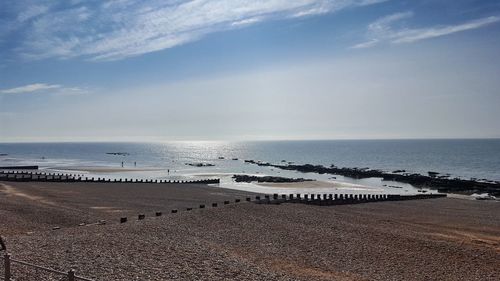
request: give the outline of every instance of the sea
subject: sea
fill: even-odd
[[[417,140],[337,140],[295,141],[250,141],[234,142],[212,141],[182,141],[153,143],[99,142],[74,143],[70,142],[46,143],[0,143],[0,166],[37,165],[45,172],[71,173],[89,177],[186,180],[206,178],[221,178],[220,187],[267,193],[280,192],[325,192],[339,189],[346,192],[360,192],[413,193],[419,189],[404,183],[385,182],[380,179],[355,179],[334,175],[325,175],[287,171],[245,163],[244,159],[274,163],[315,164],[328,166],[368,168],[386,171],[403,170],[412,173],[426,174],[430,171],[466,179],[473,178],[500,181],[500,139],[438,139],[426,140]],[[264,175],[306,178],[333,184],[330,186],[297,187],[286,188],[233,182],[232,174]],[[195,165],[202,163],[201,168]]]

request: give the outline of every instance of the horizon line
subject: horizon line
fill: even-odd
[[[0,144],[17,144],[26,143],[24,144],[35,143],[153,143],[188,142],[234,142],[232,143],[241,142],[290,142],[297,141],[295,142],[306,141],[382,141],[415,140],[500,140],[500,137],[424,137],[422,138],[329,138],[307,139],[249,139],[245,140],[201,139],[192,140],[187,139],[183,140],[114,140],[50,140],[31,140],[9,141],[4,141],[0,140]]]

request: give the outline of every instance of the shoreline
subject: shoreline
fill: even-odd
[[[237,174],[229,173],[196,173],[176,174],[171,176],[169,180],[141,180],[129,173],[151,172],[166,171],[165,169],[159,168],[119,168],[117,169],[99,166],[73,166],[60,169],[53,169],[49,171],[70,172],[84,172],[94,171],[96,176],[101,174],[108,177],[98,178],[88,177],[89,180],[85,180],[84,174],[36,173],[43,170],[23,170],[13,169],[7,173],[14,173],[13,176],[25,174],[29,177],[25,180],[32,181],[46,181],[39,178],[45,175],[53,178],[59,175],[62,179],[50,181],[67,181],[71,182],[78,181],[82,178],[81,182],[139,182],[152,183],[181,182],[206,183],[213,178],[223,179],[218,181],[220,188],[250,192],[265,193],[316,193],[346,192],[355,194],[359,192],[380,193],[391,194],[390,190],[393,190],[392,194],[406,194],[433,193],[431,189],[420,188],[409,192],[408,187],[395,186],[383,184],[384,188],[376,186],[365,185],[335,180],[304,180],[300,178],[290,178],[267,176],[264,174],[242,174],[246,177],[253,180],[249,182],[238,182],[233,179],[236,174],[241,177],[242,173]],[[459,192],[444,192],[455,195],[455,198],[462,196],[480,200],[497,200],[499,199],[485,194],[478,193],[464,194]],[[258,178],[270,178],[270,181],[254,181]],[[128,174],[131,178],[122,178]],[[121,175],[116,178],[113,174]],[[0,171],[0,173],[6,173],[6,171]],[[270,165],[266,162],[265,166]]]
[[[406,184],[413,188],[412,192],[427,192],[434,190],[442,193],[468,195],[483,200],[491,199],[500,200],[500,181],[468,180],[456,178],[451,179],[448,175],[442,175],[437,172],[428,172],[429,176],[409,173],[404,170],[397,170],[389,172],[367,168],[340,168],[333,165],[327,167],[320,165],[305,164],[300,165],[282,160],[280,164],[251,160],[241,160],[245,163],[263,167],[274,168],[287,171],[294,171],[299,173],[320,175],[329,174],[335,177],[341,176],[347,179],[361,180],[366,179],[381,179],[383,187],[403,189],[400,193],[410,192],[407,187],[396,186],[388,184],[383,184],[384,180],[402,184]],[[180,172],[164,168],[150,167],[82,166],[74,166],[67,166],[43,167],[43,171],[82,173],[74,176],[82,176],[86,175],[104,176],[106,180],[111,180],[123,178],[127,176],[144,178],[147,174],[155,180],[162,180],[166,179],[180,181],[205,175],[226,176],[231,175],[234,179],[230,181],[226,180],[222,183],[223,187],[241,190],[244,185],[239,185],[239,182],[248,182],[256,185],[258,192],[260,187],[298,189],[317,188],[322,189],[331,188],[336,189],[340,187],[345,189],[349,188],[354,192],[358,190],[379,190],[383,188],[362,184],[354,184],[344,180],[322,180],[297,177],[287,177],[279,176],[274,173],[253,173],[237,172],[213,173],[207,172],[193,173],[189,170]],[[37,166],[2,166],[0,171],[5,170],[21,171],[28,167],[39,167]],[[295,184],[295,182],[305,182],[308,181],[318,181],[322,183],[310,184]],[[266,183],[286,183],[289,185],[275,185]],[[260,178],[269,178],[269,180],[260,181]],[[219,157],[218,161],[226,159],[223,157]]]

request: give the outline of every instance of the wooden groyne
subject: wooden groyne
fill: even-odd
[[[185,211],[192,211],[196,209],[206,209],[209,205],[212,208],[218,208],[226,205],[243,203],[243,202],[259,204],[268,204],[277,205],[285,203],[293,203],[322,206],[328,206],[354,204],[368,203],[373,202],[396,201],[416,200],[442,198],[448,197],[446,194],[421,194],[409,195],[387,194],[271,194],[273,195],[267,194],[263,195],[258,195],[251,197],[247,197],[243,200],[239,198],[232,200],[225,200],[221,205],[220,202],[214,202],[210,204],[201,204],[197,207],[187,207],[182,209]],[[138,216],[137,220],[144,220],[147,216],[143,213],[137,215]],[[156,211],[153,217],[159,217],[163,215],[163,211]],[[126,223],[129,221],[127,217],[121,217],[119,221],[121,223]],[[169,213],[174,214],[179,213],[179,209],[172,209]]]
[[[32,166],[0,166],[0,170],[38,170],[39,168],[39,166],[34,165]]]
[[[0,171],[0,181],[5,181],[28,182],[32,181],[43,182],[84,182],[107,183],[140,183],[163,184],[216,184],[220,183],[220,179],[183,180],[163,180],[122,178],[118,179],[109,179],[98,177],[85,177],[76,175],[60,173],[29,172],[23,171]]]
[[[293,203],[297,203],[311,205],[326,206],[365,203],[387,201],[394,201],[415,200],[439,198],[447,197],[447,194],[420,194],[410,195],[388,194],[287,194],[275,194],[271,195],[265,195],[264,198],[259,196],[254,203],[261,204],[270,204]]]

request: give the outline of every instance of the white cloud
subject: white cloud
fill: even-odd
[[[449,35],[455,33],[480,28],[500,21],[500,17],[492,16],[474,20],[454,25],[438,26],[411,29],[403,27],[395,28],[394,25],[403,20],[413,17],[413,12],[400,12],[381,18],[374,22],[368,25],[368,30],[367,34],[368,40],[350,47],[356,49],[372,47],[382,42],[397,43],[410,43],[422,40]]]
[[[348,8],[370,5],[388,0],[298,0],[294,1],[282,0],[201,0],[185,1],[173,0],[169,1],[159,0],[145,1],[137,0],[99,1],[77,3],[62,9],[46,11],[38,9],[17,16],[25,21],[23,43],[18,51],[32,59],[53,57],[66,58],[81,56],[97,60],[115,60],[170,48],[200,39],[209,34],[215,32],[252,25],[262,21],[283,19],[329,13]]]
[[[0,94],[14,94],[39,93],[52,93],[60,95],[71,95],[87,93],[88,91],[84,89],[77,87],[64,87],[61,85],[55,84],[37,83],[33,83],[35,84],[30,84],[18,87],[7,89],[0,90]]]
[[[438,27],[423,29],[418,29],[408,30],[400,32],[396,38],[391,42],[398,43],[409,43],[421,40],[426,39],[443,36],[450,34],[479,28],[499,21],[500,17],[492,16],[490,17],[484,18],[467,22],[459,25]]]
[[[372,40],[357,44],[351,47],[351,48],[356,49],[360,49],[372,47],[376,45],[379,41],[378,39],[372,39]]]
[[[402,12],[383,17],[374,22],[370,24],[369,23],[368,30],[372,33],[373,33],[381,35],[381,34],[390,32],[392,27],[390,26],[395,22],[400,21],[408,18],[413,17],[413,12],[407,11],[409,12]]]
[[[255,18],[251,18],[238,21],[233,22],[231,25],[234,26],[250,25],[258,22],[262,21],[262,18],[256,17]]]
[[[8,89],[0,90],[0,93],[5,94],[19,94],[28,93],[47,90],[52,89],[56,89],[61,88],[61,85],[53,85],[42,83],[34,83],[36,84],[31,84],[23,86]]]

